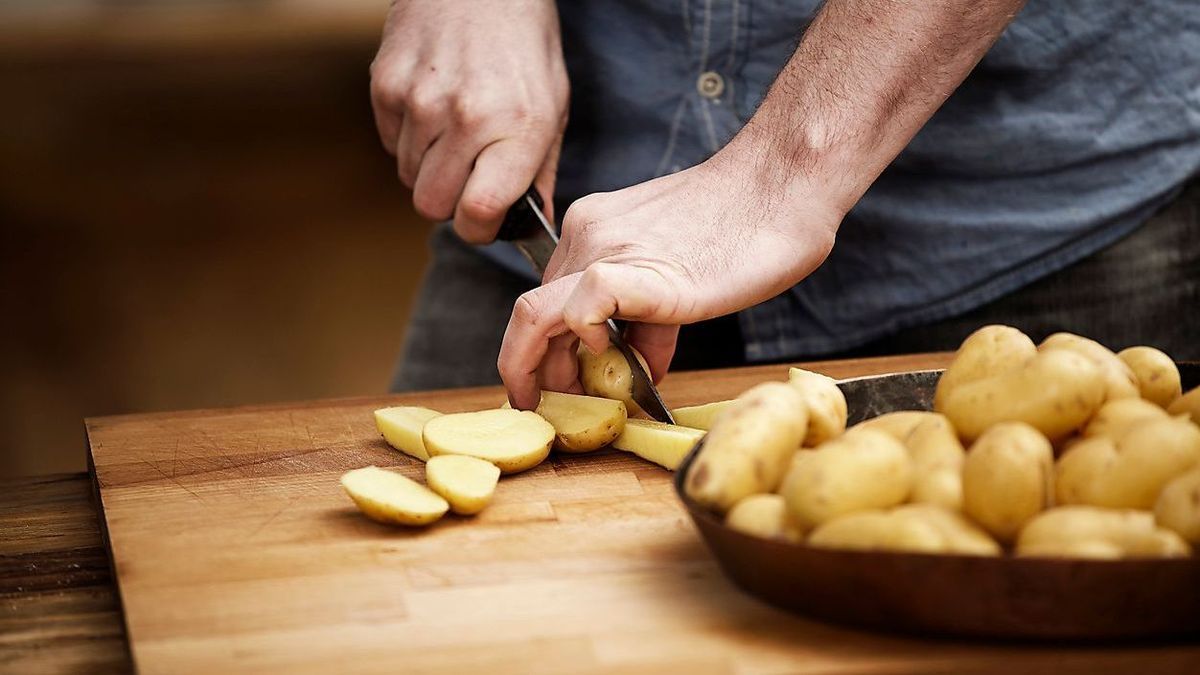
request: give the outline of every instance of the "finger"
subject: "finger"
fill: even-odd
[[[598,353],[607,347],[608,342],[606,321],[611,317],[650,323],[677,324],[684,322],[688,317],[680,315],[678,303],[671,300],[679,295],[666,285],[662,275],[647,268],[625,264],[598,262],[589,266],[582,274],[572,294],[565,304],[563,319],[568,328],[576,334],[590,350]],[[563,279],[575,277],[569,275]]]
[[[547,219],[553,226],[555,222],[554,193],[562,140],[561,132],[552,144],[533,182],[535,188],[542,197],[544,202],[543,212]]]
[[[655,383],[660,382],[667,372],[676,348],[680,327],[676,325],[641,323],[631,323],[626,328],[625,337],[628,343],[644,356],[649,367],[651,376]]]
[[[454,229],[463,240],[469,243],[481,244],[493,241],[506,212],[528,188],[540,167],[549,147],[531,148],[528,139],[511,138],[495,142],[482,149],[475,161],[475,165],[465,185],[454,215]]]
[[[515,303],[502,343],[497,363],[500,376],[508,392],[510,402],[514,408],[529,410],[536,408],[540,395],[536,376],[551,339],[568,331],[563,319],[563,305],[580,279],[577,275],[563,278],[525,293]]]
[[[459,135],[443,134],[430,147],[421,161],[413,187],[413,204],[418,213],[430,220],[445,220],[451,217],[471,170],[471,163],[479,148],[461,143]]]
[[[388,109],[373,101],[372,106],[377,129],[382,145],[389,155],[395,155],[401,126],[401,117],[393,113]]]
[[[395,153],[397,161],[397,173],[402,183],[409,188],[413,188],[424,156],[438,136],[428,124],[422,124],[414,115],[406,115],[402,118]]]
[[[538,377],[541,389],[552,391],[581,394],[583,390],[578,378],[578,362],[576,351],[579,340],[577,336],[568,332],[551,339],[546,352],[542,359]]]

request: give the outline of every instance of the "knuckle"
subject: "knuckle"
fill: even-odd
[[[470,130],[478,129],[483,126],[488,117],[486,104],[482,103],[478,98],[469,94],[456,96],[450,104],[450,114],[455,124],[462,128]]]
[[[444,195],[428,189],[414,191],[413,198],[413,205],[416,211],[423,217],[430,220],[444,220],[450,216],[450,208]]]
[[[427,83],[418,82],[411,87],[405,97],[405,108],[407,113],[418,119],[426,119],[435,117],[441,114],[444,104],[444,95],[437,86]]]
[[[531,292],[527,292],[519,297],[514,304],[512,316],[514,322],[520,325],[533,326],[538,326],[542,316],[542,313],[535,302],[531,298]]]

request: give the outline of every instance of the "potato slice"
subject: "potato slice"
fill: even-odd
[[[380,523],[411,526],[423,526],[434,522],[441,518],[450,507],[446,500],[418,483],[402,475],[373,466],[350,471],[342,475],[340,483],[361,512],[369,518]]]
[[[441,455],[430,458],[426,466],[426,481],[430,489],[445,499],[454,513],[462,515],[473,515],[483,510],[491,500],[500,476],[500,469],[490,462],[467,455]]]
[[[442,414],[428,408],[411,406],[381,408],[373,412],[377,428],[389,445],[403,453],[423,461],[429,460],[429,455],[423,442],[422,433],[424,425],[430,420]]]
[[[674,471],[699,440],[705,435],[704,431],[683,426],[666,424],[652,420],[628,419],[622,433],[612,444],[612,448],[630,452],[642,458]]]
[[[684,407],[673,410],[672,415],[677,425],[704,430],[710,429],[716,418],[733,403],[733,399],[694,406]]]
[[[601,448],[613,442],[624,429],[628,411],[622,401],[603,398],[545,391],[536,412],[554,427],[556,434],[555,448],[567,452],[590,452]]]
[[[552,425],[536,413],[509,409],[496,409],[474,412],[443,415],[426,422],[423,432],[424,443],[431,457],[439,455],[468,455],[494,463],[505,474],[521,472],[540,464],[548,455],[555,438],[555,431]]]
[[[781,495],[768,493],[751,495],[740,500],[727,514],[725,522],[728,527],[752,536],[798,543],[803,540],[803,532],[797,523],[793,520]]]
[[[1146,346],[1135,346],[1121,351],[1117,355],[1129,368],[1134,374],[1142,398],[1164,409],[1182,393],[1180,374],[1176,365],[1169,355],[1157,349]]]

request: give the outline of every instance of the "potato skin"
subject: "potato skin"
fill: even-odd
[[[1104,379],[1105,401],[1136,397],[1140,396],[1137,380],[1130,368],[1113,352],[1098,342],[1072,333],[1060,332],[1047,337],[1038,347],[1039,352],[1061,349],[1071,351],[1087,358],[1100,368]]]
[[[803,443],[804,447],[814,447],[826,441],[837,437],[845,431],[847,420],[847,405],[844,395],[833,379],[821,374],[792,367],[789,371],[789,384],[797,389],[803,395],[808,407],[808,429]]]
[[[1152,509],[1162,489],[1172,478],[1200,464],[1200,429],[1183,419],[1167,417],[1143,420],[1132,425],[1125,433],[1115,440],[1107,436],[1094,436],[1071,446],[1058,461],[1055,472],[1057,500],[1060,504],[1079,504],[1115,508]]]
[[[1110,558],[1117,557],[1178,557],[1190,555],[1190,546],[1175,533],[1155,526],[1153,515],[1142,511],[1121,509],[1110,509],[1088,506],[1063,506],[1051,509],[1032,519],[1022,530],[1016,544],[1016,553],[1021,556]]]
[[[1182,391],[1180,374],[1174,361],[1165,353],[1152,347],[1144,346],[1126,348],[1117,354],[1118,358],[1125,363],[1135,377],[1141,398],[1164,408],[1181,395]]]
[[[994,376],[966,383],[956,387],[946,396],[941,410],[966,442],[978,439],[989,427],[1002,422],[1023,422],[1032,426],[1052,441],[1061,440],[1084,425],[1100,406],[1106,394],[1103,372],[1090,360],[1068,349],[1052,349],[1040,353],[1022,366]]]
[[[685,481],[685,492],[696,502],[718,513],[724,513],[740,500],[752,494],[774,491],[806,434],[808,421],[808,406],[803,396],[795,388],[781,382],[768,382],[753,387],[742,394],[716,420],[706,436],[701,451],[691,466]]]
[[[948,419],[939,414],[934,414],[915,427],[906,438],[904,443],[913,462],[915,477],[910,499],[913,503],[939,506],[952,511],[961,511],[963,501],[962,470],[966,452]]]
[[[987,325],[973,332],[959,347],[952,362],[939,379],[934,401],[934,410],[942,411],[947,397],[959,386],[998,375],[1021,366],[1036,355],[1037,348],[1029,337],[1017,329],[1002,325]]]
[[[1124,398],[1104,403],[1084,428],[1083,433],[1084,437],[1105,436],[1114,439],[1121,437],[1135,424],[1148,419],[1165,419],[1169,416],[1163,409],[1152,403],[1140,398]]]
[[[1155,520],[1159,526],[1175,532],[1192,545],[1200,545],[1200,466],[1173,478],[1161,491],[1154,507]]]
[[[631,370],[623,355],[616,347],[611,345],[602,354],[594,354],[580,343],[577,353],[579,368],[579,379],[586,395],[618,400],[624,403],[629,414],[642,413],[641,408],[632,400],[632,390],[633,384]],[[634,349],[634,353],[645,370],[649,373],[649,368],[641,354]]]
[[[984,532],[960,515],[932,505],[907,505],[888,510],[875,509],[844,514],[814,529],[808,540],[810,546],[859,550],[883,550],[907,552],[992,556],[1000,555],[1000,546]]]
[[[756,537],[798,543],[803,540],[803,531],[795,522],[788,511],[783,496],[768,493],[747,496],[738,502],[727,514],[725,522],[728,527]]]
[[[792,514],[800,524],[806,528],[822,524],[842,515],[856,511],[894,506],[904,502],[911,492],[914,472],[912,461],[906,448],[892,437],[880,431],[868,429],[857,429],[825,443],[814,450],[804,450],[797,454],[779,491],[784,497]]]
[[[1053,497],[1053,457],[1051,444],[1037,429],[1020,422],[1004,422],[991,427],[970,447],[963,465],[963,509],[969,517],[1002,542],[1012,542],[1025,523],[1049,506]]]
[[[563,452],[582,453],[594,451],[610,444],[624,431],[627,415],[627,410],[623,402],[584,396],[545,391],[536,412],[553,425],[556,432],[555,448]]]
[[[904,410],[885,413],[858,423],[852,429],[872,429],[885,432],[903,443],[912,431],[923,422],[936,416],[943,417],[938,413],[913,410]]]
[[[1200,425],[1200,387],[1196,387],[1176,399],[1168,406],[1167,411],[1172,415],[1188,415],[1194,424]]]

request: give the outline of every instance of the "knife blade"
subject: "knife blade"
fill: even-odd
[[[508,211],[496,238],[513,243],[539,274],[543,275],[558,242],[558,234],[542,212],[543,202],[539,193],[532,187]],[[651,418],[664,423],[675,424],[673,417],[663,401],[649,374],[642,366],[614,320],[610,318],[606,322],[609,340],[622,354],[630,367],[632,383],[632,398]]]

